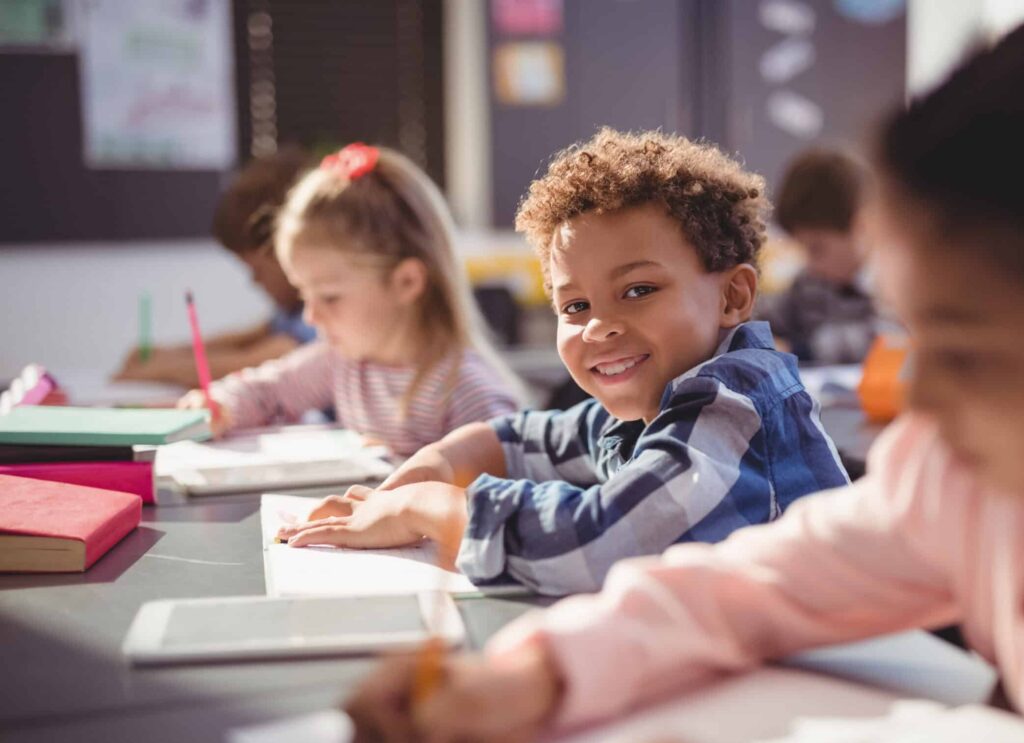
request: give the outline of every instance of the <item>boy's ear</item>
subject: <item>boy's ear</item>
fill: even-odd
[[[427,279],[427,267],[419,258],[410,257],[399,262],[392,271],[390,279],[391,288],[396,294],[399,301],[405,304],[412,304],[422,295],[426,287]]]
[[[726,270],[722,273],[721,296],[720,327],[725,328],[731,328],[749,320],[752,315],[757,292],[757,272],[752,265],[743,263]]]

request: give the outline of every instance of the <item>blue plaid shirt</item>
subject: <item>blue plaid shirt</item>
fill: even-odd
[[[731,330],[712,358],[669,382],[663,395],[658,416],[649,424],[615,419],[595,400],[588,400],[566,411],[527,411],[490,421],[502,444],[509,479],[482,475],[467,488],[469,518],[457,566],[476,583],[516,580],[541,593],[555,595],[599,589],[612,564],[626,557],[659,553],[677,541],[718,542],[742,526],[772,521],[798,497],[849,482],[834,446],[820,424],[818,407],[801,384],[794,357],[775,350],[767,322],[749,322]]]

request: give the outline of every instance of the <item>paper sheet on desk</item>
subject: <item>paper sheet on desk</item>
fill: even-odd
[[[350,718],[342,712],[335,710],[326,710],[315,713],[279,719],[268,723],[229,730],[226,737],[227,743],[346,743],[353,739],[354,731]]]
[[[382,550],[349,550],[331,547],[292,548],[284,544],[275,544],[274,539],[280,526],[305,519],[316,500],[299,496],[264,494],[261,500],[261,520],[263,539],[266,589],[269,596],[402,594],[436,590],[441,586],[453,593],[473,593],[479,590],[466,576],[436,567],[436,553],[430,542],[419,546]]]

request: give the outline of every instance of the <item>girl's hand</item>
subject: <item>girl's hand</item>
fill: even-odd
[[[210,428],[214,437],[218,439],[234,426],[228,411],[215,401],[211,401],[213,406],[211,411]],[[179,399],[176,405],[177,409],[207,409],[207,400],[202,390],[194,389],[186,393],[183,397]]]
[[[452,568],[467,519],[464,490],[444,483],[419,483],[392,490],[374,490],[356,485],[343,496],[326,499],[313,512],[335,513],[303,523],[281,527],[277,536],[295,548],[321,544],[352,548],[386,548],[404,546],[421,541],[424,536],[438,542],[445,568]]]
[[[557,707],[561,685],[557,670],[539,643],[501,660],[485,660],[479,657],[450,658],[445,663],[440,684],[418,706],[412,702],[419,654],[390,658],[365,680],[346,704],[346,710],[356,724],[356,741],[389,741],[426,740],[436,743],[474,740],[513,743],[532,740]]]

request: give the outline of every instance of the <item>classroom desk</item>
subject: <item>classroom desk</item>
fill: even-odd
[[[143,602],[161,598],[264,594],[258,495],[203,498],[180,505],[144,508],[142,525],[84,574],[38,575],[0,575],[0,739],[6,743],[82,743],[86,741],[146,741],[154,743],[222,741],[225,730],[331,707],[369,670],[375,660],[366,657],[195,665],[134,669],[121,656],[120,645],[136,612]],[[459,608],[467,627],[470,648],[479,648],[499,628],[533,606],[551,603],[550,598],[492,598],[460,600]],[[898,696],[880,692],[886,700]]]
[[[373,664],[371,657],[215,664],[134,669],[123,658],[119,647],[138,608],[146,601],[163,598],[264,594],[258,495],[211,498],[193,504],[143,509],[143,524],[84,574],[0,576],[0,740],[118,740],[123,726],[136,719],[184,714],[182,726],[200,725],[205,710],[225,724],[235,719],[227,710],[236,704],[262,712],[262,720],[271,709],[286,713],[321,708],[350,688]],[[468,599],[459,603],[472,647],[480,647],[496,630],[533,605],[551,603],[541,598]],[[143,734],[122,739],[183,740],[179,735],[164,735],[158,722]],[[218,736],[189,734],[189,740],[219,740]],[[108,725],[110,734],[82,735]]]
[[[833,440],[851,479],[856,479],[864,474],[868,452],[873,442],[885,427],[883,424],[869,422],[861,409],[847,405],[823,405],[820,414],[823,427]]]

